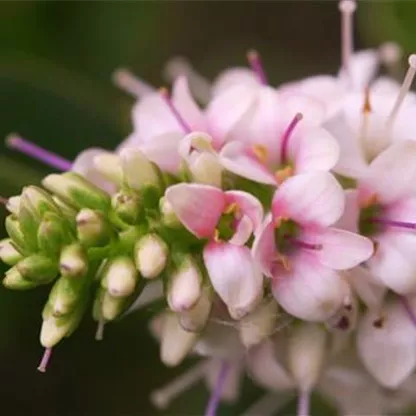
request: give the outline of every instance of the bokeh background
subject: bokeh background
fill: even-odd
[[[198,70],[210,79],[227,66],[245,65],[246,50],[254,47],[261,53],[270,81],[274,84],[312,74],[337,72],[340,58],[339,16],[336,1],[194,1],[124,2],[120,1],[68,2],[0,1],[0,139],[15,130],[29,139],[72,160],[86,146],[114,147],[129,133],[132,99],[111,85],[111,74],[117,67],[127,66],[154,86],[166,85],[162,75],[165,62],[174,55],[186,55]],[[184,370],[191,362],[177,369],[166,369],[158,362],[158,347],[147,333],[147,322],[152,310],[135,313],[116,324],[108,325],[103,343],[94,341],[95,325],[88,316],[74,335],[56,347],[47,374],[39,374],[36,369],[42,351],[38,341],[42,307],[48,290],[39,289],[25,293],[16,293],[0,288],[0,412],[5,415],[82,416],[92,415],[111,416],[156,415],[148,399],[150,392]],[[357,47],[370,47],[386,40],[399,41],[407,52],[416,51],[416,1],[359,1],[356,32]],[[17,194],[24,184],[37,184],[49,169],[37,162],[10,151],[0,141],[0,196]],[[165,414],[186,415],[202,415],[208,394],[200,384],[192,393],[179,398]],[[261,394],[245,380],[242,399],[236,406],[222,406],[219,415],[236,415]],[[312,409],[319,414],[335,414],[332,409],[314,396]],[[280,414],[294,414],[293,403]],[[4,220],[5,210],[0,207],[0,223]],[[4,237],[4,228],[0,228],[0,237]]]

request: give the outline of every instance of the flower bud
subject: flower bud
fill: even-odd
[[[314,386],[318,380],[323,366],[326,352],[326,332],[323,327],[316,324],[308,323],[303,323],[294,328],[288,343],[288,366],[301,391],[310,391]]]
[[[48,283],[56,277],[58,270],[57,263],[48,257],[40,254],[34,254],[27,257],[22,260],[15,266],[23,278],[41,284]]]
[[[86,252],[80,244],[75,243],[70,245],[63,248],[61,252],[59,264],[60,271],[63,276],[74,277],[82,277],[87,273],[88,269],[88,260]]]
[[[84,245],[88,247],[101,247],[105,246],[110,242],[112,234],[112,230],[110,225],[104,216],[100,211],[96,211],[86,208],[85,208],[80,211],[76,217],[77,235],[79,241]]]
[[[222,182],[222,177],[223,167],[219,162],[217,156],[211,153],[205,152],[201,152],[190,164],[190,170],[192,175],[193,181],[198,183],[215,186],[216,187],[221,188]]]
[[[5,263],[8,265],[13,266],[18,262],[23,259],[23,257],[21,253],[17,250],[13,243],[11,239],[4,239],[0,241],[0,259]]]
[[[102,285],[112,297],[126,297],[133,294],[138,280],[138,273],[135,267],[135,265],[132,259],[126,256],[120,256],[107,261],[103,275]]]
[[[51,308],[51,314],[55,317],[60,317],[72,313],[77,303],[82,297],[86,282],[85,279],[75,279],[65,276],[61,276],[56,282],[51,290],[48,302]]]
[[[142,208],[141,199],[139,195],[133,191],[129,190],[122,190],[114,195],[112,199],[112,207],[120,219],[127,223],[132,225],[138,222],[139,217],[142,212]]]
[[[156,234],[147,234],[140,239],[136,244],[135,249],[135,257],[136,267],[144,278],[151,279],[157,277],[162,272],[166,265],[168,257],[168,247],[164,241]]]
[[[151,187],[161,188],[161,183],[157,166],[148,159],[140,150],[130,149],[126,149],[121,152],[122,170],[123,168],[124,179],[127,185],[138,192],[144,188]]]
[[[252,312],[242,318],[239,325],[239,332],[242,343],[248,348],[258,344],[268,337],[273,333],[277,319],[278,313],[278,306],[276,300],[273,298],[262,302],[262,303]]]
[[[123,312],[127,304],[128,299],[124,297],[114,297],[109,292],[105,292],[102,297],[101,310],[101,314],[102,318],[108,321],[114,320],[116,318]]]
[[[93,163],[98,172],[99,172],[113,183],[120,185],[123,180],[123,174],[120,157],[117,154],[109,152],[103,152],[103,153],[96,155],[93,160]]]
[[[100,210],[105,212],[109,210],[111,201],[108,194],[96,186],[91,183],[80,175],[74,172],[67,172],[62,174],[52,174],[43,179],[42,183],[45,188],[68,204],[76,208],[87,208]]]
[[[210,314],[212,306],[212,295],[211,291],[208,287],[204,287],[202,291],[201,295],[195,305],[191,309],[178,313],[179,322],[182,328],[189,332],[201,332],[205,326],[208,321]]]
[[[17,217],[20,207],[20,196],[12,196],[7,199],[6,208],[10,213],[16,215]]]
[[[28,290],[34,288],[38,286],[38,282],[31,281],[24,279],[16,267],[13,267],[7,271],[5,276],[2,282],[5,287],[9,289],[16,290]]]
[[[39,226],[37,234],[37,238],[39,249],[44,252],[51,255],[57,255],[65,244],[70,243],[70,232],[67,221],[53,212],[47,212],[44,216]]]
[[[38,187],[34,186],[28,186],[24,188],[20,198],[20,208],[23,206],[27,206],[33,211],[32,215],[36,217],[40,220],[46,212],[53,212],[59,215],[60,211],[50,195],[44,190]]]
[[[25,241],[25,239],[21,230],[20,225],[17,219],[14,215],[10,215],[6,217],[5,223],[5,227],[8,234],[11,239],[18,250],[23,253],[27,251],[27,247]]]
[[[190,351],[198,339],[198,334],[186,331],[179,325],[178,318],[174,313],[167,313],[164,319],[161,337],[161,359],[164,364],[171,367],[180,364],[182,361]]]
[[[58,197],[54,195],[53,194],[52,198],[55,203],[58,207],[66,219],[68,220],[72,223],[74,223],[77,212],[75,209]]]
[[[195,262],[191,256],[186,256],[179,267],[172,275],[168,283],[167,300],[170,309],[175,312],[182,312],[191,309],[196,303],[201,295],[202,276]]]
[[[162,197],[159,202],[159,208],[162,215],[162,220],[165,225],[172,228],[177,228],[182,226],[181,222],[179,220],[176,215],[170,202],[165,199],[167,198],[163,197]]]

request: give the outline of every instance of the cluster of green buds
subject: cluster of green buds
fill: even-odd
[[[173,178],[163,173],[138,151],[121,158],[112,154],[104,154],[96,159],[96,165],[104,175],[116,185],[117,191],[112,196],[75,172],[48,175],[42,182],[44,189],[34,186],[24,188],[21,195],[9,198],[7,205],[10,214],[5,221],[9,238],[0,242],[0,260],[11,266],[2,282],[9,289],[24,290],[53,283],[48,299],[43,311],[43,322],[40,339],[47,352],[61,340],[73,333],[91,302],[94,319],[99,322],[96,339],[101,339],[104,323],[115,319],[127,311],[140,294],[148,282],[159,277],[163,280],[167,302],[173,311],[186,310],[200,298],[203,288],[204,273],[200,256],[202,243],[182,227],[163,197],[166,187],[173,183]],[[184,313],[181,318],[184,324],[194,330],[201,330],[201,323]],[[205,311],[207,302],[200,301],[202,307]],[[44,363],[40,369],[44,371]]]

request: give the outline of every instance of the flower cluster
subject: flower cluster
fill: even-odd
[[[10,237],[0,243],[0,258],[11,266],[2,283],[8,288],[23,290],[54,282],[42,315],[41,343],[47,348],[40,367],[43,372],[52,347],[75,330],[94,296],[93,317],[99,322],[97,338],[102,338],[103,324],[155,300],[165,299],[166,309],[151,322],[151,332],[160,341],[161,361],[175,367],[191,354],[207,357],[172,384],[153,393],[152,399],[157,406],[166,407],[171,399],[203,377],[213,392],[205,414],[214,416],[220,399],[236,400],[243,373],[271,392],[246,414],[270,414],[283,403],[275,392],[299,390],[299,415],[309,415],[309,395],[316,388],[346,413],[376,414],[382,410],[401,410],[411,402],[416,362],[416,318],[412,310],[416,305],[416,137],[413,132],[416,97],[409,89],[416,71],[416,55],[410,56],[408,70],[402,87],[389,77],[374,78],[381,63],[388,68],[400,64],[400,48],[390,43],[379,49],[352,53],[352,18],[356,3],[346,0],[340,2],[343,29],[342,68],[337,76],[320,75],[275,87],[269,85],[258,53],[248,53],[249,69],[237,68],[224,71],[211,86],[182,59],[170,63],[167,71],[174,82],[171,95],[166,89],[156,90],[124,71],[116,72],[116,82],[138,98],[133,110],[133,132],[114,152],[88,148],[71,164],[15,135],[9,138],[9,145],[44,160],[66,173],[48,175],[42,182],[43,189],[31,185],[7,201],[6,229]],[[385,387],[392,391],[386,398]]]

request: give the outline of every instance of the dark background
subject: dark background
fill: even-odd
[[[166,84],[161,75],[165,61],[175,55],[186,55],[205,76],[212,78],[226,66],[245,65],[245,53],[250,48],[257,48],[261,54],[271,84],[319,73],[336,73],[340,59],[339,18],[337,1],[269,1],[127,2],[76,2],[0,1],[0,138],[15,130],[29,139],[70,159],[87,146],[113,148],[129,133],[131,100],[111,84],[111,72],[119,66],[128,66],[144,79],[156,86]],[[177,369],[166,369],[158,362],[158,346],[148,335],[147,322],[152,310],[138,312],[106,328],[104,342],[94,342],[95,325],[88,316],[77,332],[55,349],[46,375],[35,371],[42,352],[38,342],[42,306],[49,290],[41,289],[25,293],[16,293],[0,288],[0,413],[6,415],[39,415],[50,416],[83,415],[124,416],[157,414],[148,401],[149,392],[180,373],[189,363]],[[357,15],[357,45],[365,48],[386,40],[400,41],[407,52],[416,51],[416,5],[415,1],[375,2],[360,2]],[[10,151],[0,144],[0,194],[6,197],[18,193],[23,184],[36,183],[50,170],[37,162]],[[189,394],[177,399],[169,414],[190,415],[202,414],[208,395],[201,384]],[[246,382],[243,391],[244,400],[234,407],[222,406],[221,415],[235,415],[258,397],[261,393]],[[334,412],[314,398],[313,408],[319,414]],[[293,405],[281,414],[294,413]],[[0,221],[6,214],[0,206]]]

